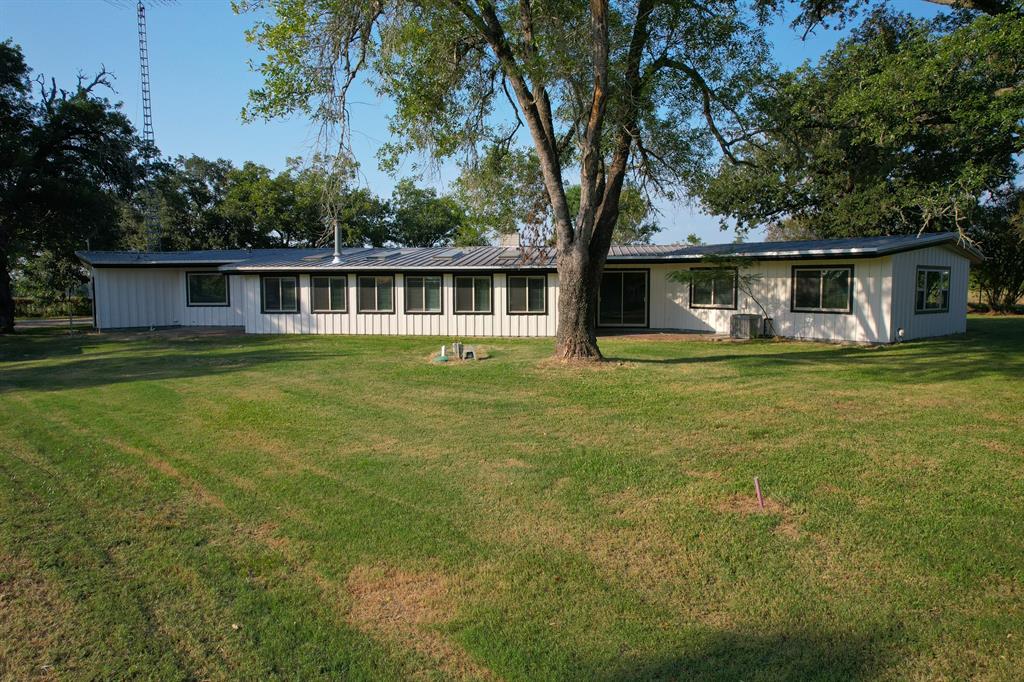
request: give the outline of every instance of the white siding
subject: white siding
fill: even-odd
[[[186,305],[186,272],[205,271],[201,269],[159,268],[94,268],[92,272],[95,292],[96,322],[98,329],[140,328],[178,326],[240,326],[242,322],[243,289],[240,276],[229,276],[230,305],[215,307],[190,307]]]
[[[248,333],[419,335],[458,337],[490,336],[513,337],[551,337],[557,332],[558,275],[547,273],[547,311],[541,315],[512,315],[507,312],[506,273],[493,274],[492,314],[454,314],[454,274],[443,273],[443,313],[438,315],[409,314],[404,311],[404,275],[395,274],[394,314],[361,314],[356,312],[356,274],[348,274],[347,313],[311,313],[310,275],[299,275],[299,312],[295,314],[261,314],[259,275],[233,275],[229,277],[230,307],[187,307],[185,273],[202,269],[162,268],[94,268],[97,324],[100,329],[175,326],[243,326]],[[968,260],[944,247],[932,247],[881,258],[755,262],[742,272],[759,276],[752,290],[773,320],[777,334],[793,338],[880,343],[893,342],[896,329],[903,327],[906,339],[965,332]],[[737,310],[690,309],[688,285],[668,280],[668,274],[687,265],[657,264],[653,265],[609,265],[608,270],[641,269],[649,271],[649,328],[660,329],[728,333],[731,314],[762,312],[750,297],[740,292]],[[791,312],[792,267],[830,265],[853,266],[854,300],[851,314]],[[948,266],[951,270],[951,297],[949,313],[919,315],[914,313],[915,279],[917,265]]]
[[[797,261],[760,261],[742,270],[743,274],[752,274],[759,277],[750,288],[772,319],[777,334],[791,338],[833,340],[877,343],[890,341],[889,293],[892,285],[889,258],[870,259]],[[688,285],[667,279],[670,272],[688,267],[684,265],[637,266],[650,269],[650,327],[657,329],[673,329],[720,333],[729,333],[731,315],[738,313],[762,313],[752,298],[739,291],[737,310],[690,308]],[[790,307],[792,269],[794,265],[813,266],[830,264],[853,266],[854,293],[853,312],[849,314],[791,312]]]
[[[893,273],[892,329],[896,332],[900,327],[904,329],[906,340],[966,332],[967,299],[970,264],[968,259],[942,246],[936,246],[892,255]],[[948,313],[915,314],[916,274],[918,265],[950,267],[950,296]]]
[[[404,312],[404,274],[395,274],[394,313],[386,314],[358,313],[356,303],[356,275],[351,272],[348,276],[347,312],[333,313],[311,313],[310,275],[299,274],[299,312],[294,314],[265,314],[261,312],[259,275],[241,276],[244,302],[244,326],[248,333],[356,334],[389,335],[543,337],[555,335],[557,327],[557,273],[547,273],[547,306],[545,315],[516,315],[507,313],[506,274],[498,273],[493,274],[492,313],[476,315],[454,314],[454,274],[444,272],[442,290],[443,314],[410,314]]]

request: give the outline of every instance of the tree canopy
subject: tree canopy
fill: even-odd
[[[88,243],[95,248],[113,247],[122,237],[117,228],[123,202],[130,196],[143,177],[142,155],[147,151],[127,118],[99,92],[110,87],[110,75],[103,69],[93,79],[81,75],[73,88],[67,90],[40,76],[33,81],[20,49],[9,41],[0,43],[0,333],[13,331],[13,302],[11,292],[11,270],[19,260],[45,251],[51,259],[71,261],[74,250]]]
[[[734,218],[740,231],[756,226],[780,227],[789,234],[834,237],[959,229],[966,232],[979,208],[979,200],[1018,177],[1024,141],[1024,22],[1016,18],[957,15],[925,21],[880,10],[814,65],[808,64],[781,76],[769,95],[757,99],[758,128],[764,132],[737,146],[737,163],[724,162],[701,189],[700,195],[709,211]]]

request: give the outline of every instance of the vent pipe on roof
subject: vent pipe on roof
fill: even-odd
[[[337,219],[333,219],[334,235],[334,251],[332,260],[332,264],[337,264],[341,262],[340,239],[340,228]]]

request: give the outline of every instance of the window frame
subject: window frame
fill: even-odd
[[[915,286],[913,290],[914,302],[914,314],[944,314],[950,312],[950,303],[952,286],[951,277],[951,267],[947,266],[940,266],[920,265],[916,265],[914,282]],[[927,272],[937,272],[945,274],[947,283],[945,302],[945,306],[941,308],[927,308],[919,309],[917,305],[917,295],[920,290],[918,286],[919,275],[922,271]],[[925,290],[925,304],[927,304],[927,276],[926,274]]]
[[[260,292],[261,314],[300,314],[301,310],[301,288],[298,274],[278,274],[260,274]],[[276,279],[281,280],[290,279],[294,281],[296,294],[294,310],[270,310],[266,308],[265,283],[267,279]]]
[[[688,285],[688,302],[689,308],[694,309],[731,310],[738,310],[738,268],[732,267],[719,268],[717,267],[707,266],[690,268],[691,271],[700,270],[711,271],[732,271],[733,275],[732,280],[732,297],[733,301],[732,305],[720,305],[716,303],[706,304],[694,303],[694,282],[691,278]],[[712,302],[716,298],[715,294],[716,290],[713,285],[715,280],[711,280],[712,284]]]
[[[193,271],[185,273],[186,291],[186,307],[231,307],[230,284],[230,275],[226,273],[222,273],[218,271]],[[207,276],[212,275],[219,276],[224,280],[225,286],[225,298],[224,302],[212,303],[193,303],[191,299],[191,293],[190,280],[193,275]]]
[[[397,307],[395,299],[396,285],[396,278],[395,273],[364,272],[356,274],[356,285],[355,289],[356,301],[356,310],[357,314],[368,314],[391,315],[396,314]],[[360,280],[365,277],[382,278],[389,278],[391,281],[391,305],[390,309],[383,309],[363,310],[362,305],[360,291]],[[379,305],[379,297],[376,293],[376,284],[375,286],[375,303]]]
[[[348,308],[349,286],[347,273],[339,274],[310,274],[309,279],[309,287],[310,309],[312,314],[348,314]],[[324,279],[328,280],[328,291],[329,305],[333,305],[334,301],[331,292],[330,280],[335,279],[344,279],[345,283],[345,292],[342,309],[320,309],[315,307],[316,300],[314,279]]]
[[[650,269],[646,268],[614,268],[606,269],[602,274],[602,284],[604,275],[610,274],[627,273],[641,273],[645,274],[645,307],[644,314],[645,316],[643,325],[619,323],[621,324],[602,324],[600,320],[600,286],[598,292],[597,327],[604,328],[649,328],[650,324],[650,309],[651,305],[650,284]]]
[[[458,315],[494,315],[494,280],[493,273],[484,272],[482,273],[453,273],[452,286],[453,310],[453,314]],[[489,306],[487,311],[460,311],[458,308],[458,299],[457,294],[459,278],[484,279],[488,280],[489,292]],[[475,282],[474,284],[474,306],[475,304]]]
[[[507,273],[505,285],[506,311],[506,315],[546,315],[548,312],[548,273],[532,274]],[[511,285],[510,280],[513,278],[522,278],[528,280],[533,279],[540,279],[543,281],[544,301],[543,309],[539,311],[529,311],[529,283],[527,280],[526,292],[527,311],[515,311],[511,309]]]
[[[828,265],[793,265],[791,269],[791,277],[790,312],[795,313],[830,314],[853,314],[853,309],[855,282],[854,264],[830,264]],[[842,309],[808,308],[797,307],[795,298],[796,292],[797,272],[811,270],[823,271],[834,270],[844,270],[848,271],[849,288],[846,308]],[[824,277],[820,277],[819,290],[819,305],[822,301]]]
[[[405,314],[410,315],[443,315],[445,310],[444,281],[444,277],[442,273],[428,272],[415,272],[413,273],[403,273],[403,309]],[[436,310],[411,310],[409,307],[408,290],[408,281],[410,277],[415,278],[421,278],[425,280],[429,278],[435,278],[439,280],[439,285],[440,307]],[[423,299],[425,305],[425,285]]]

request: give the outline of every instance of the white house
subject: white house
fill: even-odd
[[[270,249],[163,252],[81,252],[77,255],[91,270],[95,327],[99,330],[161,327],[238,326],[251,333],[358,334],[533,337],[554,336],[557,326],[558,279],[552,251],[491,246],[419,248],[344,248],[336,259],[331,249]],[[613,246],[601,285],[598,324],[603,329],[646,329],[728,333],[733,314],[767,312],[777,335],[794,338],[879,343],[965,332],[969,267],[981,256],[952,233],[911,236],[699,246]],[[708,267],[710,261],[719,274],[687,284],[667,277],[675,270]],[[737,286],[737,270],[720,270],[723,258],[737,264],[754,298]]]

